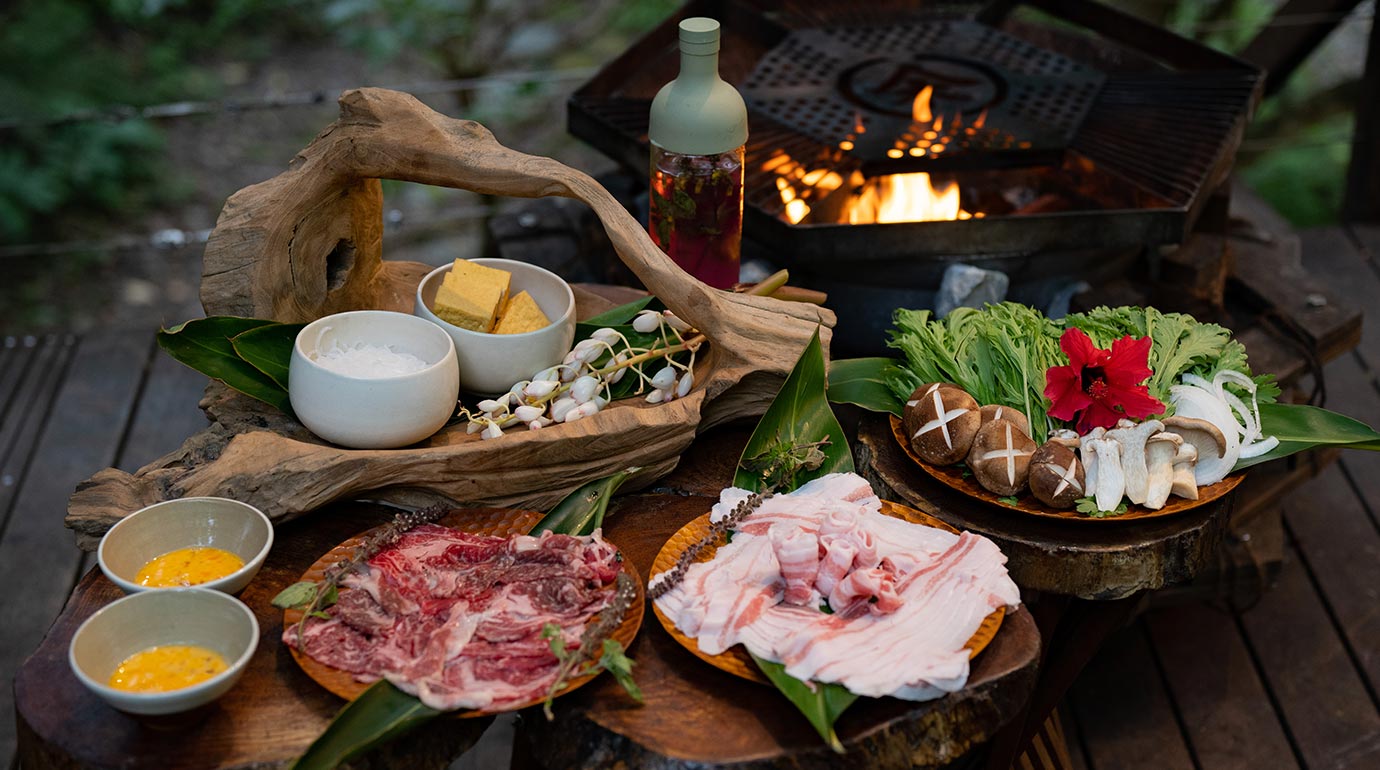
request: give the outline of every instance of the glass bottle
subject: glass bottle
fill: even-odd
[[[680,75],[661,89],[652,103],[649,131],[651,145],[649,232],[654,242],[685,270],[715,288],[728,288],[738,281],[742,226],[744,181],[743,166],[747,129],[746,108],[740,93],[718,76],[720,25],[716,20],[698,17],[683,20],[679,25]]]

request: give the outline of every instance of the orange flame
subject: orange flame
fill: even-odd
[[[930,107],[930,103],[933,91],[933,86],[927,85],[917,94],[913,102],[912,109],[913,120],[923,123],[927,123],[932,120],[932,116]]]
[[[848,217],[849,224],[891,223],[925,221],[940,221],[971,218],[971,214],[961,209],[958,183],[952,181],[937,189],[932,183],[928,174],[921,172],[883,176],[868,182],[849,208]]]
[[[783,153],[782,156],[774,156],[762,169],[777,173],[775,183],[784,206],[784,217],[792,224],[798,224],[811,212],[811,204],[844,184],[841,175],[826,168],[817,168],[807,171],[806,167]]]

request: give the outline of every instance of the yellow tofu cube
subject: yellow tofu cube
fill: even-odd
[[[514,334],[534,331],[548,326],[550,322],[532,297],[525,291],[521,291],[507,302],[494,329],[494,334]]]
[[[446,274],[442,284],[438,289],[432,308],[433,312],[443,320],[460,327],[479,332],[490,332],[493,328],[500,310],[506,302],[511,276],[508,272],[460,259],[456,259],[450,272]]]

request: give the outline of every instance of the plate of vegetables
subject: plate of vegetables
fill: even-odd
[[[921,468],[947,485],[982,500],[1037,515],[1076,519],[1132,519],[1169,515],[1213,502],[1241,482],[1238,465],[1269,452],[1280,442],[1263,431],[1259,406],[1273,403],[1279,392],[1271,375],[1252,374],[1243,347],[1224,327],[1144,307],[1099,308],[1055,321],[1024,305],[1005,303],[980,309],[961,308],[938,320],[925,310],[898,310],[890,344],[903,352],[905,360],[887,384],[905,404],[901,417],[891,420],[895,438]]]

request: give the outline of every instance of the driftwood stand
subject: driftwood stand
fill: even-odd
[[[643,469],[632,482],[643,485],[671,470],[698,432],[725,421],[762,413],[817,328],[827,351],[834,315],[818,306],[713,290],[682,271],[652,243],[642,226],[593,179],[552,159],[529,156],[504,147],[479,123],[445,118],[404,93],[364,88],[342,95],[340,119],[322,132],[280,176],[238,192],[228,200],[206,248],[201,297],[208,315],[242,315],[298,323],[341,311],[369,308],[411,312],[416,285],[428,266],[382,260],[382,179],[395,179],[516,197],[560,196],[582,200],[597,213],[617,253],[652,293],[710,340],[691,394],[661,406],[622,402],[591,418],[538,431],[516,431],[486,443],[455,424],[413,448],[381,451],[345,450],[317,440],[294,421],[255,401],[213,388],[203,406],[214,423],[175,451],[132,474],[109,468],[81,485],[71,501],[67,521],[88,547],[123,515],[160,500],[199,495],[228,496],[256,505],[276,520],[288,520],[336,500],[363,497],[406,505],[443,503],[547,508],[583,482],[636,465]]]

